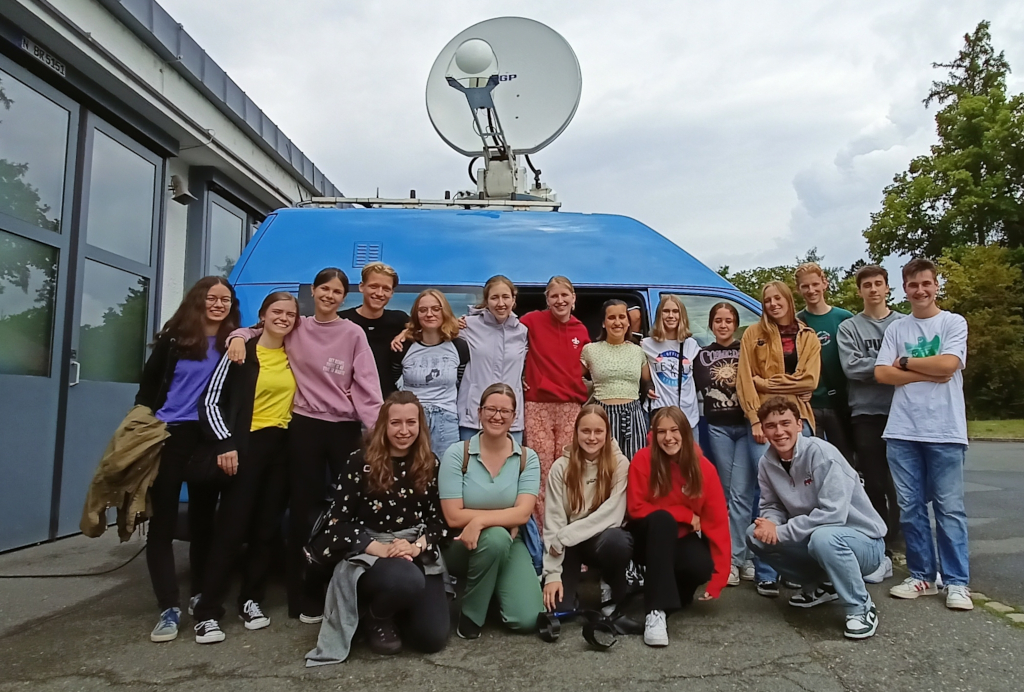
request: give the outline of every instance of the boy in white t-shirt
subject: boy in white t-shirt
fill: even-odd
[[[973,606],[969,590],[968,540],[964,496],[963,466],[968,442],[962,372],[966,364],[968,325],[963,317],[940,309],[935,302],[938,289],[936,266],[926,259],[913,259],[902,269],[904,289],[912,308],[912,315],[888,325],[876,360],[875,377],[878,383],[896,385],[885,432],[887,455],[901,511],[900,521],[906,542],[907,565],[912,576],[890,590],[891,596],[907,599],[938,593],[934,579],[941,562],[941,574],[946,587],[946,606],[952,609],[971,610]],[[937,528],[934,542],[926,505],[932,502]]]

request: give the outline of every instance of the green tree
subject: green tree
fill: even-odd
[[[964,389],[969,415],[973,418],[983,417],[1008,418],[1024,416],[1024,319],[1021,307],[1024,303],[1024,285],[1018,254],[998,245],[986,245],[948,249],[938,261],[942,289],[940,304],[942,308],[963,315],[969,324],[967,367],[964,372]]]
[[[951,63],[934,63],[932,67],[948,69],[947,79],[934,82],[924,102],[926,107],[934,102],[943,107],[935,115],[939,143],[931,147],[930,154],[913,159],[905,172],[899,173],[883,191],[882,209],[871,216],[871,224],[864,232],[872,259],[879,261],[892,254],[939,257],[946,248],[994,243],[1013,248],[1024,245],[1024,95],[1007,96],[1006,75],[1011,71],[1002,51],[996,53],[992,46],[988,21],[981,21],[972,34],[964,35],[965,46]]]
[[[824,257],[819,254],[816,248],[812,248],[802,257],[797,257],[792,264],[777,265],[770,267],[758,267],[733,273],[728,266],[720,267],[717,271],[738,289],[760,302],[762,286],[771,281],[780,281],[788,285],[793,292],[797,311],[805,308],[805,302],[797,290],[794,274],[796,267],[806,262],[816,262],[821,266],[829,283],[829,292],[828,299],[831,304],[853,311],[860,311],[862,304],[856,290],[854,274],[865,262],[859,261],[846,271],[839,267],[829,266],[824,263]]]

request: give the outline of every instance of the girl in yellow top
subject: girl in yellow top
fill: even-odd
[[[264,596],[270,556],[270,546],[288,499],[287,433],[296,385],[284,347],[284,337],[292,330],[298,317],[298,303],[293,294],[275,291],[264,300],[259,312],[261,335],[246,342],[246,360],[238,365],[225,356],[216,368],[200,404],[200,419],[209,437],[213,438],[218,467],[222,473],[220,503],[212,537],[191,536],[193,541],[204,539],[212,544],[202,582],[202,594],[194,594],[189,608],[196,618],[195,633],[197,643],[216,643],[226,638],[218,622],[225,614],[223,603],[242,542],[249,544],[242,571],[242,585],[238,601],[238,613],[247,629],[260,629],[271,624],[259,605]]]

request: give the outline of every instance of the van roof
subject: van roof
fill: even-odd
[[[402,285],[480,285],[491,276],[503,273],[518,285],[544,285],[552,275],[565,275],[579,286],[680,286],[733,288],[725,279],[653,229],[633,219],[619,215],[552,212],[428,209],[298,209],[281,209],[266,220],[241,257],[231,279],[237,284],[283,284],[310,283],[319,270],[329,265],[344,269],[355,284],[363,264],[379,259],[397,269]]]

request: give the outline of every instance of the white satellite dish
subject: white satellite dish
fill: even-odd
[[[544,24],[526,18],[503,17],[483,21],[461,32],[448,43],[437,57],[429,73],[426,90],[426,105],[432,125],[446,143],[461,154],[471,157],[485,156],[485,147],[474,114],[473,98],[465,89],[484,89],[493,76],[498,82],[488,90],[493,103],[491,110],[500,120],[500,129],[513,155],[535,153],[551,143],[569,124],[578,106],[581,92],[581,71],[575,53],[562,36]],[[457,81],[461,88],[450,83],[449,79]],[[487,98],[482,90],[476,96]]]

